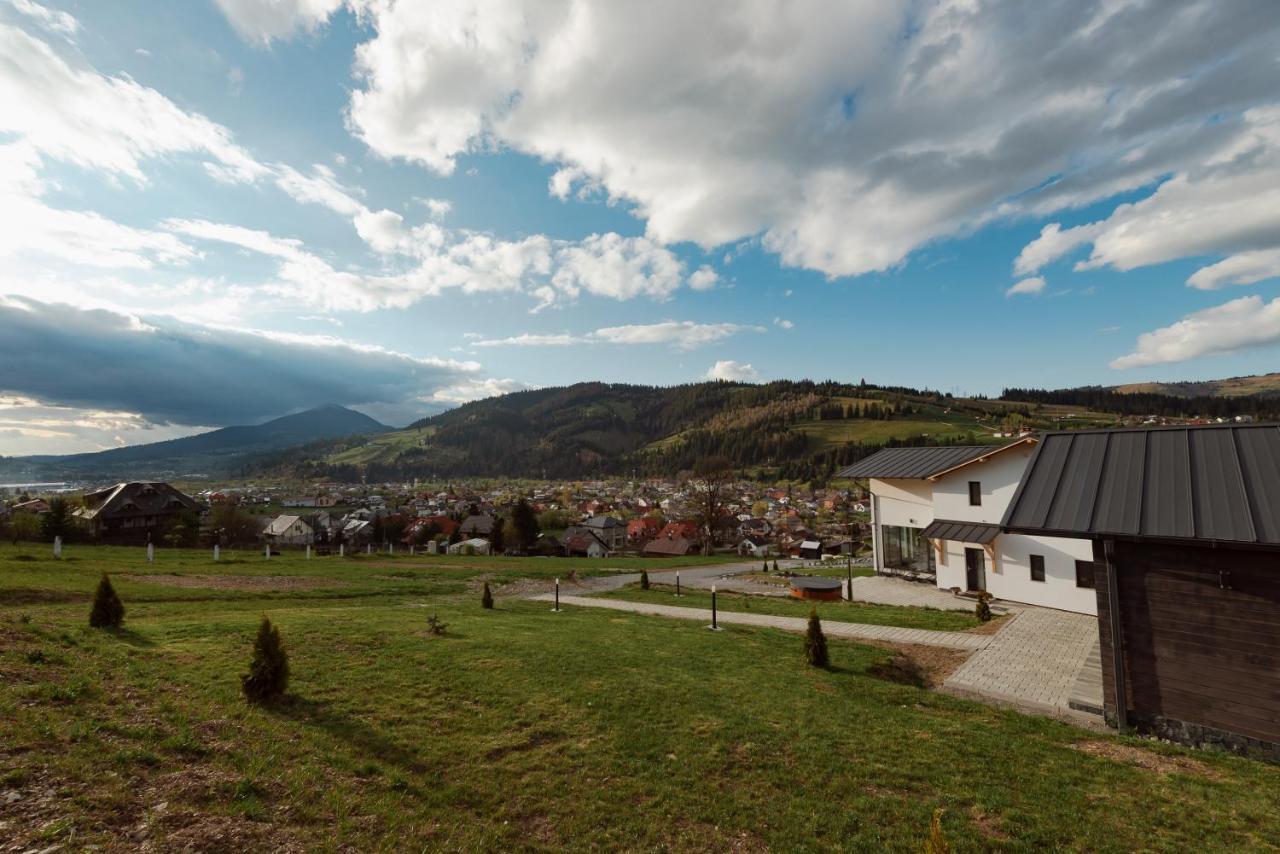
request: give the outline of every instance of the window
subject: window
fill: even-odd
[[[1030,576],[1032,581],[1041,582],[1045,582],[1045,560],[1043,555],[1033,555],[1030,555]]]
[[[1089,588],[1091,589],[1095,587],[1094,562],[1090,561],[1077,560],[1075,563],[1076,575],[1076,586],[1082,588]]]
[[[969,501],[970,506],[981,506],[981,484],[977,481],[968,481]]]

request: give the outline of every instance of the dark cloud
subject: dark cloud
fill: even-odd
[[[21,298],[0,298],[0,389],[52,403],[135,412],[154,422],[218,426],[246,423],[325,403],[357,406],[411,408],[422,398],[422,410],[440,408],[434,394],[477,379],[477,364],[435,359],[421,359],[331,339],[277,336],[193,325],[169,319],[137,318],[105,310],[87,310]]]

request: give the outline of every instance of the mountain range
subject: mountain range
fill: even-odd
[[[54,479],[245,475],[346,481],[462,477],[517,477],[573,479],[620,475],[676,475],[706,456],[721,455],[747,474],[784,479],[821,480],[837,468],[886,445],[993,442],[1009,430],[1109,426],[1146,417],[1280,417],[1280,374],[1199,382],[1095,386],[1060,390],[1006,389],[999,399],[955,397],[930,390],[830,382],[784,381],[756,384],[715,381],[668,387],[591,382],[516,392],[469,403],[396,430],[343,406],[329,405],[278,418],[259,425],[228,427],[181,439],[76,455],[0,458],[0,475]]]

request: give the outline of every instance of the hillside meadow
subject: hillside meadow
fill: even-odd
[[[614,562],[409,558],[273,558],[243,553],[214,564],[206,553],[165,551],[149,566],[137,550],[73,547],[57,562],[43,545],[2,546],[0,558],[0,836],[21,849],[55,846],[108,850],[557,850],[561,849],[920,850],[935,809],[955,850],[1266,850],[1280,835],[1280,767],[1107,735],[871,678],[866,671],[891,653],[883,649],[832,641],[832,670],[804,666],[798,635],[734,626],[715,634],[696,624],[585,608],[552,613],[546,604],[500,594],[539,589],[553,575],[614,569]],[[286,701],[270,707],[246,706],[238,688],[262,614],[278,624],[291,657],[292,677]],[[91,593],[103,569],[111,571],[128,612],[122,631],[90,630],[86,621]],[[496,609],[481,610],[476,586],[488,578],[500,595]],[[443,637],[426,630],[430,614],[448,625]]]

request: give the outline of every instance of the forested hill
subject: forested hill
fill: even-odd
[[[981,441],[1009,417],[1029,417],[1024,408],[997,401],[963,401],[930,391],[828,382],[782,381],[757,385],[716,381],[671,387],[592,383],[519,392],[472,403],[416,423],[407,428],[359,442],[316,443],[275,460],[270,473],[341,480],[483,476],[581,478],[615,475],[672,475],[691,468],[697,458],[722,453],[749,474],[805,480],[824,479],[838,467],[888,444]]]
[[[1013,388],[1005,389],[1000,399],[1043,405],[1079,407],[1133,417],[1155,416],[1165,418],[1230,418],[1248,414],[1260,420],[1280,420],[1280,396],[1271,390],[1250,394],[1175,394],[1136,390],[1137,386],[1111,388],[1098,386],[1051,390]]]

